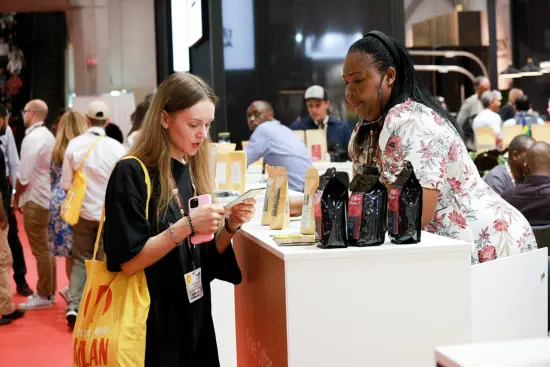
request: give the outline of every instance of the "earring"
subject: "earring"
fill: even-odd
[[[162,125],[166,131],[168,129],[168,125]]]

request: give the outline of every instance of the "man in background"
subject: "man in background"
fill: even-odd
[[[86,278],[85,261],[92,257],[108,181],[112,171],[119,159],[125,155],[125,150],[122,144],[106,135],[105,127],[109,124],[109,111],[107,105],[102,101],[97,100],[90,103],[86,115],[89,128],[86,132],[76,137],[69,142],[65,153],[60,184],[63,189],[70,190],[75,172],[78,170],[86,154],[90,150],[89,154],[82,164],[82,171],[88,180],[78,222],[73,226],[73,246],[72,250],[73,264],[68,295],[69,300],[66,315],[67,322],[70,327],[74,326]]]
[[[255,101],[249,107],[247,111],[248,124],[252,134],[245,149],[248,165],[263,157],[264,163],[273,166],[282,166],[287,170],[290,189],[303,192],[307,168],[313,164],[307,148],[303,142],[287,127],[274,118],[274,112],[271,104],[265,101]]]
[[[516,109],[515,104],[518,97],[523,95],[523,91],[520,89],[516,88],[512,88],[509,92],[508,97],[508,103],[502,106],[499,113],[503,122],[509,119],[514,117],[516,113]]]
[[[522,131],[526,134],[531,134],[531,126],[535,124],[544,124],[544,120],[543,120],[536,114],[532,112],[530,98],[526,95],[520,95],[516,100],[516,109],[517,111],[514,117],[505,121],[504,122],[504,126],[518,125],[522,125],[524,130]]]
[[[497,166],[487,173],[484,179],[489,186],[497,193],[501,195],[506,191],[512,188],[517,184],[522,183],[527,172],[527,152],[535,142],[532,138],[526,135],[518,135],[510,143],[508,150],[509,159],[506,164]]]
[[[491,85],[490,81],[487,77],[481,76],[475,79],[474,83],[475,93],[464,101],[457,115],[457,123],[460,130],[466,143],[472,146],[473,140],[473,129],[472,131],[473,118],[483,110],[483,106],[481,103],[480,98],[483,93],[491,89]]]
[[[2,192],[2,197],[4,205],[4,209],[8,218],[9,227],[8,232],[8,241],[12,255],[13,261],[13,277],[16,284],[17,294],[27,297],[33,294],[33,292],[28,285],[26,278],[27,269],[22,246],[18,234],[18,228],[16,216],[11,205],[11,201],[13,192],[13,185],[15,184],[20,164],[19,156],[11,127],[9,125],[9,114],[8,110],[5,106],[0,104],[0,148],[2,151],[6,170],[5,175],[7,183],[6,187]]]
[[[309,116],[291,124],[291,130],[303,130],[322,129],[327,137],[327,148],[328,152],[331,156],[331,161],[345,161],[349,160],[348,151],[348,147],[351,134],[351,129],[349,125],[336,119],[328,114],[329,109],[331,104],[327,94],[323,87],[315,85],[308,88],[304,94],[304,98]]]
[[[529,222],[531,226],[540,226],[550,224],[550,145],[545,142],[537,142],[531,147],[527,153],[527,166],[529,173],[525,178],[524,183],[513,187],[505,192],[502,197],[521,212]]]
[[[474,135],[477,128],[488,127],[492,128],[497,139],[501,139],[502,127],[502,120],[500,116],[497,112],[500,108],[502,96],[499,91],[487,91],[482,94],[480,99],[484,109],[474,118],[472,127],[474,131]]]
[[[49,247],[48,239],[49,214],[51,190],[51,156],[55,141],[55,137],[44,124],[49,109],[43,100],[33,100],[28,102],[23,111],[24,125],[26,129],[21,149],[21,159],[19,171],[17,175],[16,190],[14,197],[14,205],[23,209],[24,226],[32,252],[36,259],[38,274],[37,294],[28,297],[27,301],[21,304],[19,308],[28,310],[46,308],[51,308],[54,300],[56,288],[56,261]]]

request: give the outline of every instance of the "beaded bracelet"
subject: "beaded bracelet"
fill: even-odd
[[[191,231],[191,232],[190,236],[194,236],[195,235],[195,231],[191,218],[189,214],[185,214],[185,217],[187,217],[188,221]]]

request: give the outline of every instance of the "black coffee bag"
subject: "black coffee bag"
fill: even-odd
[[[386,187],[379,182],[380,175],[377,167],[364,166],[363,173],[356,175],[350,184],[350,188],[351,194],[349,199],[347,223],[348,229],[348,244],[351,246],[371,246],[380,245],[385,242],[388,195]]]
[[[324,175],[320,176],[320,183],[315,195],[315,230],[316,244],[322,248],[340,248],[347,247],[347,227],[346,223],[348,200],[348,187],[344,184],[346,173],[337,172],[335,168],[329,168]]]
[[[392,242],[398,244],[409,244],[421,242],[422,201],[422,188],[414,173],[413,166],[409,161],[405,161],[403,169],[389,191],[388,198],[388,234]]]

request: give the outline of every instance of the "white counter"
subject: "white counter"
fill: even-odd
[[[526,366],[537,367],[550,366],[550,338],[546,338],[518,340],[494,343],[482,343],[440,347],[436,351],[436,359],[439,367],[494,367],[517,366]]]
[[[392,244],[386,235],[386,244],[380,246],[366,247],[353,247],[333,249],[323,249],[316,246],[278,246],[272,238],[272,236],[288,233],[300,233],[300,221],[293,219],[290,223],[290,228],[286,230],[270,230],[268,226],[262,226],[259,222],[245,224],[242,234],[246,237],[284,261],[306,259],[310,260],[317,259],[370,257],[371,256],[381,256],[407,254],[429,254],[435,251],[440,252],[464,252],[465,243],[447,238],[442,239],[442,237],[428,232],[422,232],[422,239],[421,243],[413,245],[400,245]],[[467,245],[470,251],[471,246]]]
[[[235,288],[235,306],[238,366],[347,366],[433,366],[435,346],[469,342],[471,338],[470,309],[470,245],[426,233],[422,234],[422,243],[415,245],[385,245],[367,248],[321,249],[314,246],[298,247],[278,247],[270,237],[273,232],[255,222],[246,225],[234,239],[234,247],[243,275],[243,282]],[[297,231],[300,222],[291,222],[291,230]]]

